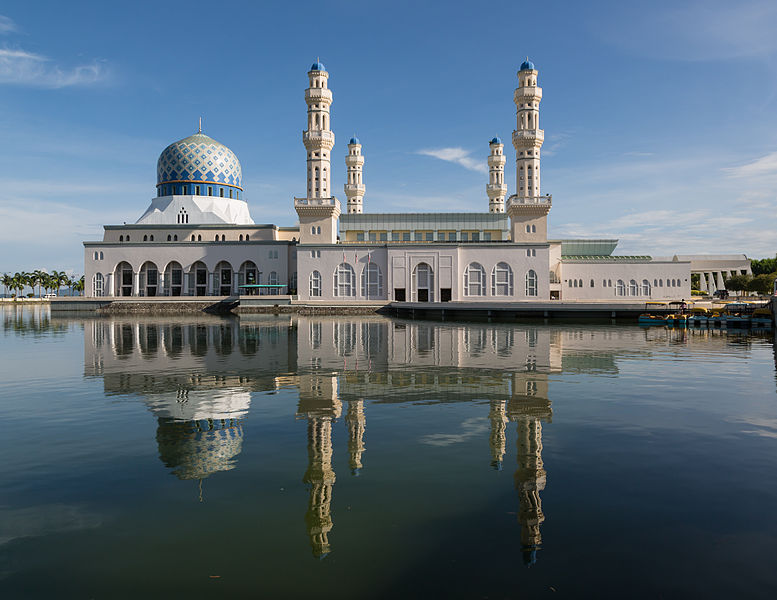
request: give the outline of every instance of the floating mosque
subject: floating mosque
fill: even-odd
[[[555,239],[549,236],[548,218],[554,199],[541,189],[541,153],[545,132],[540,127],[540,105],[543,95],[537,67],[528,59],[519,66],[514,97],[516,121],[512,134],[515,192],[508,196],[505,145],[498,136],[488,140],[488,174],[481,212],[370,213],[364,173],[366,165],[360,138],[350,137],[344,155],[345,207],[332,190],[332,152],[335,146],[330,111],[333,100],[327,68],[318,60],[310,66],[304,97],[307,108],[307,126],[301,135],[306,157],[304,194],[289,200],[299,219],[294,226],[255,223],[244,191],[242,164],[228,147],[199,131],[164,148],[157,162],[156,196],[134,224],[106,225],[102,241],[84,241],[86,296],[113,297],[279,295],[306,303],[391,302],[511,302],[549,300],[619,301],[672,300],[691,297],[691,273],[699,275],[701,289],[711,292],[722,287],[728,275],[751,272],[746,256],[659,256],[614,254],[618,239]]]

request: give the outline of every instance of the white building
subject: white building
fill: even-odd
[[[489,209],[481,213],[372,213],[365,211],[364,156],[359,138],[351,138],[346,156],[345,215],[332,191],[331,152],[335,143],[329,112],[333,97],[328,85],[329,74],[319,61],[311,65],[306,92],[307,128],[302,134],[306,155],[306,193],[292,202],[300,220],[296,228],[253,223],[243,194],[241,164],[231,150],[200,132],[169,145],[160,156],[157,169],[157,196],[134,225],[106,226],[102,242],[84,242],[87,296],[229,296],[243,293],[294,294],[302,301],[316,303],[378,301],[442,302],[453,301],[513,302],[531,300],[660,300],[688,298],[691,292],[691,262],[704,258],[675,256],[670,259],[612,255],[618,240],[549,240],[548,219],[553,197],[541,194],[541,150],[545,135],[539,124],[539,107],[542,97],[536,68],[528,59],[520,66],[514,98],[517,120],[512,139],[515,152],[515,193],[507,198],[504,146],[498,136],[489,141],[487,196]]]

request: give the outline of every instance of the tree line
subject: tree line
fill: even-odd
[[[755,292],[761,294],[771,294],[773,290],[774,280],[777,279],[777,255],[775,258],[751,259],[751,265],[752,275],[733,275],[725,280],[725,285],[726,289],[734,291],[744,291]]]
[[[41,296],[41,292],[50,293],[55,290],[58,295],[62,287],[68,287],[71,296],[74,292],[83,293],[84,287],[84,276],[72,278],[64,272],[59,272],[55,270],[50,273],[43,270],[36,270],[32,272],[19,272],[12,274],[4,273],[0,280],[5,289],[5,296],[11,289],[13,297],[20,296],[24,288],[29,288],[33,291],[27,297]]]

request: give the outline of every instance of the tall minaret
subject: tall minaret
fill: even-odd
[[[506,161],[503,151],[504,145],[499,137],[495,137],[489,142],[490,150],[490,154],[488,158],[489,174],[489,182],[487,185],[487,193],[489,200],[489,213],[505,213],[505,198],[507,191],[507,186],[504,182],[504,168]]]
[[[536,85],[538,72],[532,62],[527,59],[521,65],[517,75],[520,82],[514,94],[514,100],[517,112],[517,127],[513,134],[513,144],[516,151],[516,194],[519,198],[536,197],[540,196],[540,150],[544,140],[544,131],[539,128],[539,104],[542,98],[542,89]]]
[[[363,197],[365,193],[365,188],[362,177],[363,171],[364,158],[361,153],[362,147],[358,138],[355,136],[350,139],[348,146],[348,153],[345,160],[347,168],[347,181],[344,187],[344,191],[347,198],[347,212],[351,214],[363,212]]]
[[[518,419],[517,434],[517,459],[518,467],[514,475],[514,482],[519,495],[519,506],[518,519],[521,529],[522,552],[524,563],[528,565],[536,563],[536,554],[541,545],[541,536],[540,527],[545,518],[542,508],[540,493],[545,487],[546,481],[546,475],[542,458],[542,426],[539,419],[526,416]]]
[[[317,61],[312,66],[308,74],[310,86],[305,92],[308,119],[307,128],[303,133],[303,142],[307,151],[307,198],[328,198],[332,196],[331,185],[330,153],[335,141],[334,133],[330,130],[330,106],[332,102],[332,92],[327,88],[328,74],[323,64]]]
[[[496,470],[502,470],[502,462],[505,454],[506,438],[506,425],[508,421],[506,414],[506,402],[503,400],[491,400],[490,405],[489,420],[491,424],[489,442],[491,453],[491,466]]]

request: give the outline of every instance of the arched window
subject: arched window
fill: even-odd
[[[245,241],[249,241],[249,234],[246,234],[245,237]]]
[[[658,281],[658,285],[659,287],[663,287],[663,279],[659,279]]]
[[[616,284],[616,296],[625,296],[626,294],[626,288],[625,284],[623,280],[619,279]]]
[[[643,296],[650,296],[650,292],[651,290],[649,281],[647,279],[643,279],[642,284],[642,288],[641,292]]]
[[[536,233],[536,225],[532,225],[531,227],[531,231],[532,233]]]
[[[178,241],[178,237],[176,233],[173,238],[173,241]]]
[[[580,288],[584,287],[583,286],[583,280],[581,279],[579,279],[578,282]]]
[[[122,235],[120,235],[119,240],[121,242],[125,241],[124,240],[124,236]]]
[[[479,263],[473,262],[468,265],[464,273],[464,296],[484,296],[486,292],[485,270]]]
[[[148,237],[149,236],[145,235],[144,234],[143,241],[148,241]]]
[[[632,279],[629,283],[629,296],[635,296],[639,295],[639,288],[637,283],[636,280]]]
[[[243,242],[241,241],[243,241],[243,236],[241,233],[239,236],[239,241]]]
[[[271,271],[268,278],[268,285],[278,286],[279,281],[278,275],[276,271]],[[269,288],[269,295],[278,295],[280,290],[276,287],[271,287],[273,288]]]
[[[317,235],[318,234],[321,234],[321,228],[319,225],[316,230]]]
[[[193,233],[191,236],[191,241],[194,242],[195,240],[195,236]]]
[[[570,279],[568,281],[568,287],[572,288],[573,286],[573,281],[574,280]]]
[[[591,288],[595,287],[595,284],[594,279],[591,279],[590,282],[590,286]]]
[[[200,242],[198,241],[202,241],[202,236],[200,235],[197,236],[197,241]]]
[[[98,253],[96,250],[93,255],[93,260],[98,260]]]
[[[316,234],[316,228],[317,227],[313,226],[311,228],[311,234],[314,235]]]
[[[603,280],[602,283],[602,287],[607,287],[607,280]]]
[[[171,241],[172,239],[172,237],[169,233],[167,236],[167,241]]]
[[[575,279],[571,281],[573,287],[576,288],[578,287],[578,281],[579,280]]]
[[[368,262],[363,269],[361,277],[361,295],[368,299],[371,298],[375,299],[380,298],[383,294],[383,275],[378,265],[372,262]]]
[[[310,274],[309,285],[309,295],[312,297],[320,297],[322,294],[322,280],[320,272],[315,270]]]
[[[495,296],[512,296],[514,292],[513,279],[513,273],[511,268],[506,262],[498,262],[495,266],[492,272],[491,289],[491,294]]]
[[[102,251],[100,251],[99,256],[99,260],[103,260],[104,259],[104,255]]]
[[[608,287],[612,287],[612,280],[608,279]]]
[[[104,281],[102,273],[95,273],[92,279],[92,295],[96,297],[100,297],[104,296]]]
[[[152,234],[149,239],[153,242],[154,241],[154,237]]]
[[[536,272],[533,270],[529,270],[526,275],[525,280],[525,288],[526,296],[535,297],[538,295],[538,281]]]
[[[353,269],[348,263],[341,263],[336,269],[334,273],[334,295],[338,297],[346,297],[355,296],[355,274]]]

